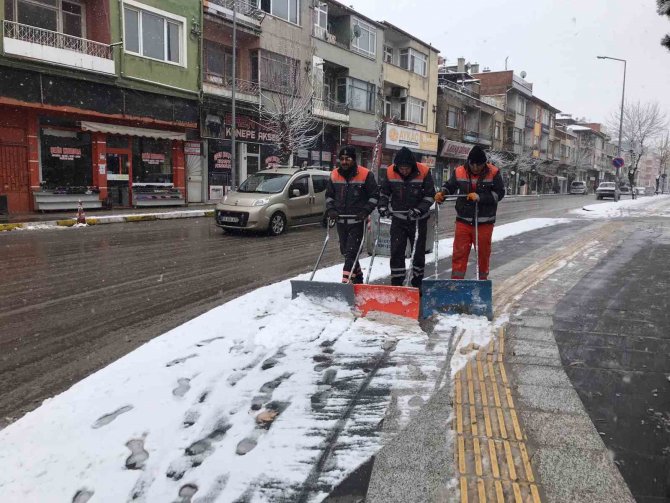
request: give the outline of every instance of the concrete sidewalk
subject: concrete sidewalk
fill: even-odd
[[[143,208],[108,210],[88,210],[85,215],[87,225],[99,225],[115,223],[125,223],[143,221],[164,220],[184,218],[213,217],[215,204],[194,204],[183,207]],[[32,213],[7,215],[0,217],[0,231],[9,231],[19,229],[33,230],[56,227],[71,227],[77,224],[76,211],[66,212]]]

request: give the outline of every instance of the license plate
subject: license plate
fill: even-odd
[[[220,219],[220,221],[224,222],[233,223],[237,223],[239,222],[239,218],[237,217],[225,216],[221,216]]]

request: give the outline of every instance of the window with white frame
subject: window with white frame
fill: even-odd
[[[451,128],[459,128],[459,121],[460,109],[453,107],[449,107],[447,115],[447,126]]]
[[[184,34],[185,18],[160,11],[135,2],[124,2],[124,46],[126,52],[157,60],[181,65],[185,65],[184,49],[185,47]]]
[[[391,46],[384,45],[384,62],[390,64],[394,64],[394,50]]]
[[[320,38],[324,38],[327,32],[328,20],[328,4],[323,2],[317,2],[314,7],[314,36]]]
[[[32,26],[81,38],[85,38],[85,18],[84,5],[76,0],[6,0],[7,19],[16,21],[21,24]]]
[[[299,18],[300,0],[261,0],[261,10],[262,10],[270,14],[295,24],[299,24],[300,19]]]
[[[424,124],[426,102],[417,98],[409,97],[407,100],[407,121],[417,124]]]
[[[427,74],[427,66],[428,56],[411,48],[406,48],[400,50],[400,66],[405,69],[425,77]]]
[[[376,56],[376,42],[377,44],[376,28],[370,24],[364,22],[356,18],[353,18],[352,25],[352,33],[355,34],[358,32],[358,36],[354,36],[351,45],[352,50],[371,56]]]

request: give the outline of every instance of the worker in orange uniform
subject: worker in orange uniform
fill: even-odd
[[[456,202],[457,215],[452,258],[452,279],[465,279],[469,253],[475,239],[474,219],[475,215],[475,204],[478,208],[479,280],[488,280],[493,227],[496,217],[498,203],[503,199],[505,192],[503,180],[498,168],[487,161],[486,153],[482,147],[475,145],[469,153],[465,164],[457,167],[441,189],[435,196],[435,201],[441,204],[448,195],[467,194],[467,198],[459,198]]]

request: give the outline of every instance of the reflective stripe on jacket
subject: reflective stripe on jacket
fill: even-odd
[[[344,175],[339,168],[332,171],[327,187],[326,194],[326,209],[335,209],[340,215],[355,215],[364,211],[370,214],[378,204],[379,190],[373,174],[367,168],[360,166],[356,166]]]
[[[481,175],[474,175],[467,166],[461,165],[456,168],[449,179],[444,183],[442,190],[446,195],[467,194],[475,191],[480,197],[478,211],[478,222],[482,224],[487,223],[495,223],[498,202],[503,199],[505,195],[504,184],[499,169],[491,163],[487,163]],[[472,225],[474,224],[474,202],[468,201],[464,198],[459,198],[456,202],[457,220]]]
[[[434,201],[435,189],[434,181],[429,167],[422,163],[417,163],[415,167],[406,178],[402,177],[393,164],[387,168],[387,176],[381,187],[380,206],[390,207],[395,211],[401,211],[405,212],[411,209],[416,208],[420,210],[423,218],[427,218],[429,210]],[[398,218],[407,219],[405,215],[393,215]]]

